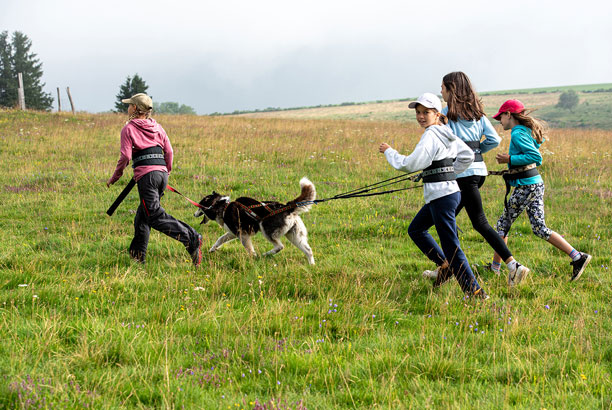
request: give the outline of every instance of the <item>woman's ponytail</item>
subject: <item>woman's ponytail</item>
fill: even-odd
[[[152,112],[152,108],[147,110],[141,110],[137,105],[133,113],[129,117],[128,122],[132,120],[132,119],[139,118],[143,116],[146,118],[144,119],[149,119],[151,116]]]

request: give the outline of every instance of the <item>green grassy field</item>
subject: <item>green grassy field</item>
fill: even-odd
[[[0,408],[187,408],[253,409],[410,408],[602,408],[612,408],[612,339],[610,257],[612,178],[612,132],[595,130],[554,130],[542,148],[548,225],[595,259],[577,283],[569,283],[569,258],[532,234],[525,215],[516,222],[508,244],[518,260],[534,271],[519,288],[507,289],[505,277],[482,272],[479,280],[492,299],[479,303],[464,298],[456,282],[433,291],[420,272],[433,267],[406,235],[408,224],[423,202],[421,189],[374,197],[317,204],[304,218],[317,264],[311,268],[301,252],[289,245],[276,257],[251,259],[237,241],[204,258],[201,268],[194,270],[181,244],[153,231],[146,266],[133,263],[127,254],[138,197],[134,191],[111,218],[104,213],[129,178],[130,171],[110,190],[105,185],[118,159],[119,133],[126,119],[119,115],[64,115],[0,111],[0,133],[3,170],[0,181]],[[172,141],[176,156],[170,184],[194,200],[214,190],[225,194],[287,201],[298,196],[300,178],[307,175],[316,185],[319,199],[396,175],[376,149],[383,140],[408,153],[422,133],[413,123],[382,121],[259,119],[235,117],[159,116]],[[201,225],[193,216],[194,206],[169,191],[161,202],[168,212],[200,230],[208,249],[223,232],[216,224]],[[473,230],[465,214],[458,217],[463,248],[471,263],[488,263],[492,251]],[[503,208],[504,185],[500,179],[490,176],[482,191],[486,213],[493,224]],[[259,254],[272,247],[260,235],[254,241]],[[495,151],[485,156],[490,169],[502,168],[492,162]],[[498,151],[507,150],[507,133]]]

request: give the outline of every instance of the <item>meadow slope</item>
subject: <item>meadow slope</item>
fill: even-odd
[[[516,222],[510,237],[510,250],[534,272],[516,289],[507,289],[505,277],[481,272],[480,281],[492,298],[483,304],[464,299],[456,282],[434,291],[420,273],[433,267],[408,238],[406,227],[423,202],[421,188],[370,198],[332,201],[316,206],[304,217],[317,264],[309,267],[304,256],[290,244],[276,257],[250,259],[237,241],[204,258],[201,268],[194,270],[181,244],[153,231],[146,266],[135,264],[127,255],[138,198],[134,191],[111,218],[104,213],[132,174],[129,169],[119,183],[107,190],[105,183],[116,165],[124,116],[0,111],[0,150],[4,172],[0,176],[0,408],[200,408],[204,409],[339,408],[612,408],[612,320],[609,240],[612,233],[612,131],[553,129],[542,149],[548,225],[566,237],[574,246],[595,256],[580,282],[570,283],[569,259],[532,234],[525,215]],[[407,153],[422,134],[415,124],[389,121],[236,118],[232,117],[159,116],[174,145],[175,161],[169,184],[195,200],[214,190],[223,194],[289,201],[299,194],[299,178],[309,176],[322,198],[396,175],[376,149],[383,140]],[[208,248],[223,231],[214,224],[201,225],[193,216],[195,208],[179,196],[167,191],[161,202],[168,212],[199,229]],[[472,229],[466,215],[459,215],[460,238],[470,262],[481,265],[489,261],[493,252]],[[505,187],[500,178],[490,176],[482,191],[486,213],[493,224],[502,210]],[[259,254],[271,247],[260,235],[254,241]],[[491,170],[502,167],[493,163],[494,152],[484,156]],[[498,150],[507,150],[508,133]]]
[[[598,84],[596,85],[572,86],[491,92],[482,94],[481,98],[487,115],[490,117],[495,114],[503,102],[509,99],[520,99],[529,110],[536,110],[537,116],[547,121],[556,128],[575,128],[612,129],[612,84]],[[239,114],[239,116],[254,118],[317,119],[351,119],[377,121],[391,121],[416,122],[412,110],[407,109],[408,101],[417,97],[408,99],[360,103],[344,103],[340,105],[280,110],[281,111],[268,110]],[[580,99],[577,106],[570,110],[556,107],[561,93],[569,89],[574,90]],[[430,90],[435,93],[439,90]]]

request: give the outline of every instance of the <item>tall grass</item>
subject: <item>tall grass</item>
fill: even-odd
[[[275,257],[251,259],[237,241],[206,257],[196,271],[181,244],[153,231],[145,267],[131,262],[127,254],[137,197],[135,190],[110,219],[104,212],[130,177],[130,171],[110,190],[105,186],[118,158],[119,132],[126,118],[114,115],[63,115],[0,111],[0,135],[3,172],[0,178],[0,407],[7,408],[472,408],[611,408],[612,342],[610,252],[612,179],[610,175],[612,132],[555,130],[543,147],[547,224],[577,248],[595,257],[580,281],[570,284],[569,258],[532,234],[526,217],[518,219],[508,242],[516,258],[534,271],[518,289],[507,289],[505,278],[481,272],[480,281],[492,298],[483,304],[466,300],[454,282],[434,292],[420,272],[433,266],[410,241],[406,228],[423,201],[420,189],[376,197],[333,201],[316,206],[304,217],[317,264],[309,267],[303,254],[291,245]],[[196,201],[213,190],[224,194],[287,201],[298,195],[300,177],[309,176],[321,198],[396,175],[376,149],[383,140],[408,153],[422,132],[412,123],[159,116],[171,138],[176,156],[169,183]],[[223,231],[217,225],[198,225],[192,205],[170,192],[161,201],[168,212],[198,228],[209,247]],[[460,214],[461,242],[471,263],[484,264],[493,252],[473,230],[466,216]],[[482,191],[486,213],[493,225],[502,210],[504,187],[500,179],[490,176]],[[272,247],[259,235],[254,242],[259,254]],[[487,154],[489,168],[500,169]],[[507,150],[507,137],[498,150]]]

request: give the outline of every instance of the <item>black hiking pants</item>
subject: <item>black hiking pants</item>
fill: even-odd
[[[198,244],[198,233],[189,225],[173,217],[165,212],[160,203],[160,199],[164,194],[168,179],[168,173],[160,171],[153,171],[148,173],[137,181],[140,203],[134,221],[134,236],[129,249],[131,256],[144,263],[150,234],[150,228],[157,230],[179,241],[186,247],[187,251],[193,250]]]

